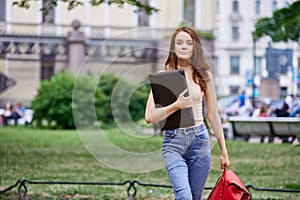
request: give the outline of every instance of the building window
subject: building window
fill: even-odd
[[[272,12],[275,12],[277,9],[277,1],[273,1],[272,4]]]
[[[280,87],[280,92],[281,96],[287,96],[288,95],[287,91],[287,87]]]
[[[48,13],[43,13],[43,19],[42,17],[43,23],[54,24],[55,22],[55,9],[53,8],[49,10]],[[43,0],[43,8],[47,8],[49,3],[49,1],[45,0]]]
[[[285,2],[285,8],[288,8],[290,5],[288,2]]]
[[[238,1],[233,1],[232,8],[232,9],[234,13],[238,13],[239,9]]]
[[[219,14],[219,1],[216,1],[216,14]]]
[[[43,55],[41,58],[41,80],[50,80],[50,79],[54,74],[55,58],[55,56],[53,55]]]
[[[233,74],[239,74],[239,72],[240,58],[237,56],[231,56],[230,59],[230,73]]]
[[[190,26],[194,26],[195,24],[195,0],[184,0],[184,22],[188,24]]]
[[[237,27],[232,27],[232,40],[234,41],[238,41],[239,39],[239,28]]]
[[[239,90],[239,86],[230,86],[230,94],[238,94]]]
[[[5,3],[6,5],[6,0],[0,0],[0,6],[1,4],[0,9],[0,21],[6,21],[6,11],[5,13],[6,9],[5,11],[6,6]]]
[[[141,26],[149,26],[149,16],[143,11],[139,10],[138,13],[138,25]],[[149,5],[149,0],[141,0],[139,1],[143,4],[145,4]]]
[[[260,12],[261,2],[258,0],[257,0],[255,4],[255,13],[256,15],[260,14]]]
[[[255,75],[261,75],[262,61],[262,57],[255,57],[254,69]]]

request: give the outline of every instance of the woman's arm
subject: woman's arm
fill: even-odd
[[[190,96],[186,97],[184,95],[187,91],[187,89],[181,93],[175,102],[169,105],[164,107],[156,108],[155,105],[152,92],[151,90],[150,94],[149,94],[146,106],[145,115],[145,119],[147,123],[153,123],[161,121],[165,119],[169,116],[175,112],[180,109],[191,107],[193,104],[192,98]]]
[[[218,111],[217,99],[216,96],[214,80],[213,76],[209,71],[209,79],[207,83],[206,82],[207,86],[205,93],[205,101],[207,109],[208,119],[212,127],[214,133],[216,137],[220,148],[221,154],[220,163],[221,169],[225,170],[224,169],[229,166],[229,162],[228,157],[227,150],[225,142],[223,130],[220,118]]]

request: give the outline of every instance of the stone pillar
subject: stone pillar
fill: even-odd
[[[264,98],[279,99],[280,97],[280,93],[279,80],[275,78],[264,78],[261,80],[260,89],[260,98]]]
[[[85,69],[85,65],[82,65],[85,57],[86,55],[86,49],[85,38],[84,33],[79,31],[80,25],[81,25],[79,21],[75,19],[72,23],[73,31],[69,32],[67,40],[68,55],[67,62],[67,67],[76,73],[80,70],[81,75],[82,74],[86,74],[87,70]]]

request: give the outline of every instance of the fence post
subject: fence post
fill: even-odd
[[[85,35],[82,31],[78,31],[81,25],[80,21],[76,20],[73,20],[71,26],[72,24],[73,30],[68,34],[67,39],[67,52],[68,50],[67,59],[67,67],[76,73],[80,70],[82,74],[86,74],[87,70],[85,68],[81,69],[80,68],[82,63],[84,60],[86,53]]]

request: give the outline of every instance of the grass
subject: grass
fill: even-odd
[[[132,131],[130,136],[117,129],[107,129],[103,135],[95,130],[86,131],[66,130],[56,130],[36,129],[28,127],[1,127],[0,132],[0,191],[14,184],[17,180],[48,181],[100,182],[123,182],[127,180],[138,180],[143,183],[149,183],[170,185],[165,169],[161,167],[147,172],[139,172],[144,169],[152,169],[161,165],[161,161],[147,157],[148,153],[161,151],[162,136],[153,136],[142,134]],[[272,144],[248,143],[241,141],[227,141],[228,148],[231,164],[230,168],[241,178],[245,185],[252,184],[257,187],[264,188],[289,189],[300,189],[300,170],[299,165],[300,146],[288,144]],[[96,186],[74,185],[38,185],[28,184],[28,196],[33,199],[127,199],[127,186]],[[171,189],[166,188],[144,187],[137,185],[137,199],[174,199]],[[300,193],[262,192],[251,190],[254,200],[289,199],[300,199]],[[221,173],[219,169],[219,149],[212,138],[212,163],[211,172],[208,178],[206,186],[212,187]],[[0,199],[17,199],[17,187],[1,195]],[[144,155],[144,159],[133,160],[127,156],[128,152]],[[210,191],[205,189],[204,200]],[[114,147],[109,152],[108,143]],[[130,169],[138,171],[139,173],[131,173]],[[109,159],[101,158],[108,155]]]

